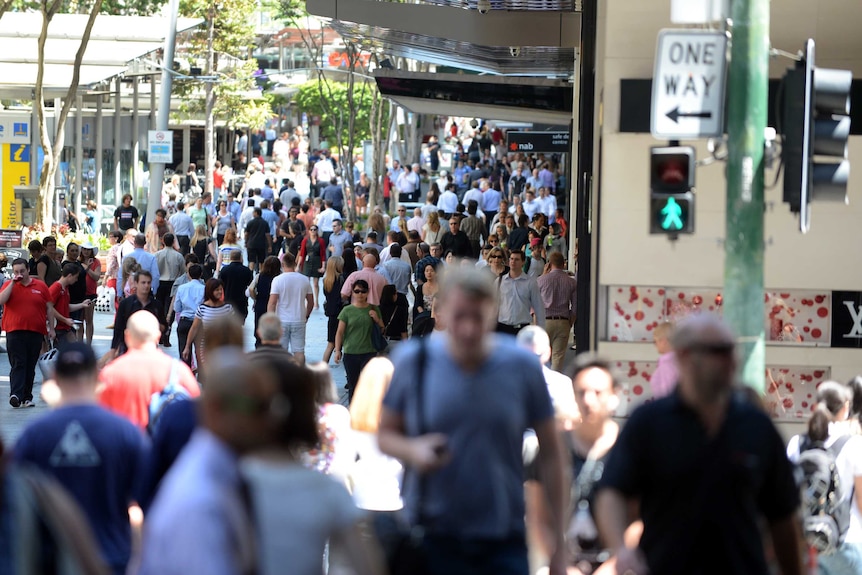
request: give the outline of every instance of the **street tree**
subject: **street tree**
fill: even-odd
[[[254,45],[255,33],[252,18],[258,3],[254,0],[181,0],[180,11],[185,16],[204,19],[207,25],[191,32],[186,56],[193,67],[204,61],[203,78],[176,81],[177,92],[182,98],[181,114],[187,117],[205,117],[204,151],[205,157],[206,190],[211,192],[213,188],[213,169],[215,158],[215,122],[222,119],[230,127],[245,127],[256,129],[263,127],[272,115],[269,101],[256,84],[257,62],[247,57]]]
[[[34,104],[37,114],[37,126],[44,155],[39,181],[39,197],[37,213],[37,221],[47,229],[51,228],[53,215],[52,205],[55,188],[55,177],[59,164],[65,137],[65,125],[79,86],[81,66],[96,18],[101,13],[117,15],[151,15],[163,4],[165,0],[133,0],[127,3],[120,0],[95,0],[88,6],[86,2],[77,2],[73,0],[46,0],[26,1],[4,0],[0,6],[0,17],[10,8],[17,10],[38,10],[43,17],[37,44],[37,76],[34,88]],[[45,49],[48,39],[49,26],[57,13],[86,13],[88,17],[74,58],[72,78],[59,111],[55,109],[56,127],[52,135],[48,129],[44,95]]]

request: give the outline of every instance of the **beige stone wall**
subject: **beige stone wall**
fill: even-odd
[[[646,134],[619,134],[618,129],[620,79],[652,77],[657,33],[663,28],[670,27],[670,0],[605,0],[600,11],[600,68],[602,160],[599,184],[601,208],[598,224],[599,244],[599,287],[608,285],[721,286],[723,282],[723,249],[725,205],[724,162],[697,169],[696,235],[683,237],[675,243],[648,233],[648,148],[663,143]],[[812,230],[806,235],[799,234],[796,222],[781,199],[781,184],[767,191],[765,277],[766,288],[783,289],[862,290],[862,249],[855,248],[862,223],[862,137],[853,137],[850,146],[851,169],[850,192],[851,206],[819,204],[812,205]],[[817,41],[818,65],[853,69],[855,77],[862,77],[862,34],[857,33],[862,17],[862,2],[846,0],[776,0],[772,2],[771,38],[774,47],[796,53],[809,35]],[[767,346],[767,364],[830,365],[835,378],[843,379],[862,370],[862,352],[834,349]],[[600,343],[600,349],[617,359],[652,359],[656,353],[650,344]],[[770,76],[777,79],[792,62],[784,58],[772,58]],[[687,142],[697,146],[699,159],[706,156],[705,141]],[[776,172],[767,171],[767,183],[771,183]],[[599,307],[598,320],[606,312]]]

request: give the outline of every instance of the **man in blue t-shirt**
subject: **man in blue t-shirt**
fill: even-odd
[[[567,490],[552,405],[541,367],[532,354],[516,346],[514,338],[491,333],[495,324],[497,287],[490,275],[474,267],[455,266],[444,275],[439,291],[439,320],[446,330],[422,343],[405,343],[393,353],[394,374],[383,404],[379,429],[379,446],[383,452],[404,462],[411,472],[405,475],[404,508],[411,521],[424,527],[428,570],[431,575],[458,573],[509,575],[529,573],[525,538],[522,439],[528,427],[534,430],[540,446],[537,465],[542,470],[543,485],[552,517],[548,527],[556,547],[549,566],[550,575],[566,573],[563,517]]]
[[[103,558],[114,574],[124,574],[131,555],[131,531],[128,508],[136,500],[139,482],[145,468],[150,443],[133,424],[96,404],[97,364],[92,348],[84,343],[71,343],[59,353],[56,362],[55,375],[62,397],[60,407],[27,427],[14,446],[14,460],[35,465],[58,480],[82,508],[98,541]]]

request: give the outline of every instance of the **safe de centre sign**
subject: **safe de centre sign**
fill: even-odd
[[[727,35],[723,32],[700,30],[678,30],[666,29],[659,32],[653,82],[651,132],[654,138],[672,140],[718,137],[723,134],[724,95],[725,91]]]

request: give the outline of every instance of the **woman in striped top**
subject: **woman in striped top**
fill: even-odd
[[[230,263],[231,259],[230,256],[232,251],[238,251],[242,252],[242,248],[237,241],[237,232],[233,229],[228,229],[225,234],[223,242],[219,245],[218,249],[216,267],[216,275],[226,266]]]
[[[186,361],[190,361],[191,347],[194,343],[197,366],[200,371],[203,359],[203,329],[214,320],[232,314],[233,310],[232,306],[224,301],[224,289],[222,281],[212,277],[205,283],[204,302],[197,308],[193,322],[190,329],[186,345],[182,352],[182,356]]]

